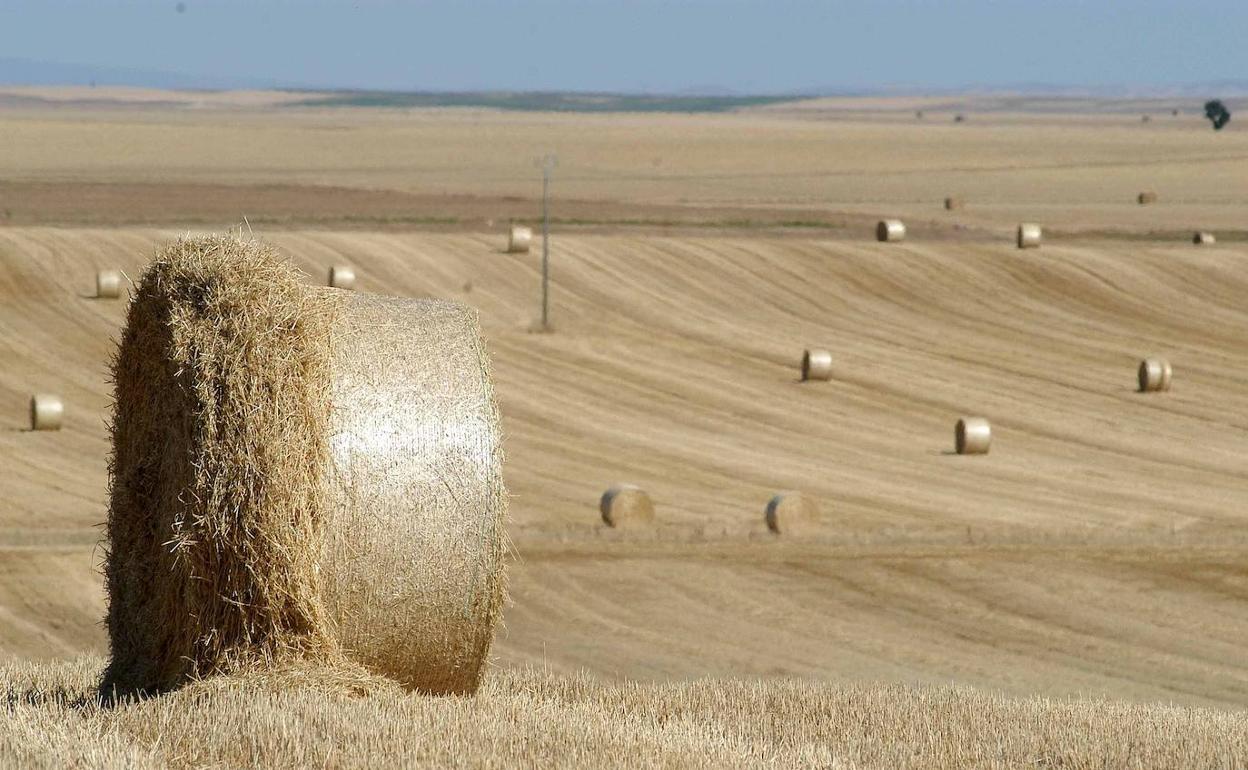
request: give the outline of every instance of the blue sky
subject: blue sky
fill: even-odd
[[[1065,86],[1122,84],[1150,86],[1248,78],[1248,1],[1206,2],[1023,0],[878,0],[874,2],[802,2],[795,0],[619,0],[475,0],[411,2],[319,2],[315,0],[184,0],[185,10],[178,13],[176,0],[0,0],[0,79],[77,78],[87,69],[31,68],[26,61],[88,65],[102,81],[152,78],[154,73],[182,73],[198,86],[281,85],[419,90],[513,89],[518,90],[698,91],[723,90],[739,93],[809,92],[902,85],[927,89],[1041,83]]]

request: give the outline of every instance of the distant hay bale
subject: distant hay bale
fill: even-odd
[[[1140,361],[1137,374],[1139,392],[1161,392],[1170,390],[1172,377],[1172,368],[1170,363],[1165,359],[1150,357]]]
[[[61,429],[64,415],[64,408],[62,400],[57,395],[47,394],[34,394],[30,401],[30,423],[32,431],[55,431]]]
[[[329,268],[328,286],[335,288],[347,290],[353,290],[356,282],[356,275],[353,267],[346,265],[336,265]]]
[[[631,484],[617,484],[604,492],[600,500],[600,513],[603,521],[608,527],[617,528],[652,524],[655,518],[653,503],[648,493],[639,487]]]
[[[1035,248],[1039,248],[1042,240],[1042,229],[1039,224],[1031,223],[1023,223],[1018,226],[1016,236],[1016,241],[1018,249]]]
[[[512,226],[509,231],[507,250],[508,253],[525,253],[529,252],[532,240],[532,232],[531,228],[523,226]]]
[[[958,420],[955,429],[955,446],[957,454],[961,455],[974,454],[987,454],[990,448],[991,440],[991,429],[989,421],[985,418],[979,417],[965,417]]]
[[[300,274],[267,245],[228,236],[180,240],[163,249],[138,283],[114,366],[115,402],[106,578],[111,659],[101,684],[105,693],[159,692],[210,675],[266,671],[278,665],[311,663],[329,672],[361,667],[414,689],[434,693],[470,693],[478,686],[503,600],[503,526],[506,498],[502,483],[497,410],[475,313],[460,304],[340,292],[304,286]]]
[[[954,117],[954,123],[960,123],[965,122],[966,118],[964,114],[956,114]]]
[[[832,366],[832,356],[829,351],[816,349],[808,349],[804,351],[801,363],[801,381],[808,381],[814,380],[821,381],[826,381],[831,379],[833,373]]]
[[[112,270],[102,270],[97,272],[96,283],[96,297],[102,299],[107,298],[111,299],[120,297],[122,281],[122,276],[120,271]]]
[[[782,492],[774,495],[766,506],[764,516],[768,529],[775,534],[795,535],[807,532],[817,524],[819,514],[818,507],[813,499],[799,492]]]
[[[1139,205],[1148,205],[1156,203],[1158,199],[1157,193],[1152,191],[1141,191],[1136,198]]]
[[[963,208],[965,205],[965,200],[959,197],[952,196],[944,198],[944,208],[947,210],[955,210]]]
[[[1151,120],[1151,116],[1146,114],[1141,117],[1141,121],[1145,123],[1150,122]]]
[[[876,236],[878,241],[883,242],[899,242],[905,239],[906,229],[904,224],[901,220],[893,219],[886,219],[878,222],[876,229]]]
[[[1212,245],[1216,243],[1216,238],[1214,234],[1209,232],[1199,231],[1193,234],[1192,242],[1196,245]]]

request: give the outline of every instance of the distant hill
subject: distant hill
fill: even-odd
[[[433,107],[476,107],[522,111],[571,112],[723,112],[735,109],[792,101],[801,97],[787,96],[688,95],[663,95],[557,92],[405,92],[383,91],[343,91],[327,94],[320,94],[290,106],[337,107],[387,107],[402,108]]]

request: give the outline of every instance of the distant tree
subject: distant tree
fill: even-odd
[[[1204,108],[1206,117],[1211,121],[1212,125],[1215,130],[1221,130],[1229,121],[1231,117],[1231,113],[1227,108],[1220,100],[1214,99],[1205,103]]]

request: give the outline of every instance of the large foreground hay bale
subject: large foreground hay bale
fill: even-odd
[[[1018,226],[1016,236],[1016,241],[1018,249],[1035,248],[1039,248],[1042,240],[1042,229],[1039,224],[1031,223],[1023,223]]]
[[[804,351],[801,363],[801,381],[808,381],[815,380],[826,381],[831,379],[833,372],[832,356],[829,351],[816,349],[808,349]]]
[[[1216,238],[1214,234],[1209,232],[1199,231],[1193,234],[1192,242],[1196,245],[1212,245],[1216,243]]]
[[[508,253],[525,253],[529,252],[532,240],[532,232],[531,228],[523,226],[512,226],[509,231],[507,250]]]
[[[1139,365],[1137,375],[1139,392],[1158,392],[1170,390],[1172,377],[1172,366],[1166,359],[1151,357],[1142,360]]]
[[[1143,191],[1138,194],[1137,199],[1137,203],[1140,205],[1149,205],[1157,202],[1158,198],[1157,193],[1152,191]]]
[[[109,299],[120,297],[122,281],[122,276],[120,271],[112,270],[102,270],[97,272],[96,281],[96,298]]]
[[[106,575],[111,659],[102,684],[106,691],[161,691],[210,674],[247,672],[300,661],[334,667],[358,665],[422,691],[464,693],[477,688],[503,599],[503,492],[496,406],[474,312],[454,303],[397,299],[303,286],[299,274],[266,245],[225,236],[175,242],[158,255],[137,286],[114,367],[115,399]]]
[[[906,233],[906,229],[904,224],[901,220],[893,219],[888,219],[877,222],[876,235],[878,241],[883,242],[899,242],[904,240]]]
[[[603,521],[607,526],[615,528],[648,525],[653,523],[655,516],[653,503],[649,495],[640,487],[630,484],[617,484],[605,491],[600,500],[600,513]]]
[[[349,290],[354,289],[356,282],[356,275],[353,267],[346,265],[334,265],[329,269],[329,273],[327,285],[334,288]]]
[[[61,429],[64,415],[64,408],[62,400],[58,396],[46,393],[33,395],[30,401],[30,423],[32,431],[52,431]]]
[[[957,454],[961,455],[972,454],[987,454],[990,448],[991,440],[991,429],[989,421],[985,418],[979,417],[967,417],[959,419],[955,427],[955,446]]]
[[[799,492],[782,492],[774,495],[769,501],[765,509],[764,518],[769,530],[776,534],[794,535],[809,531],[817,522],[819,513],[817,505],[813,499]]]

